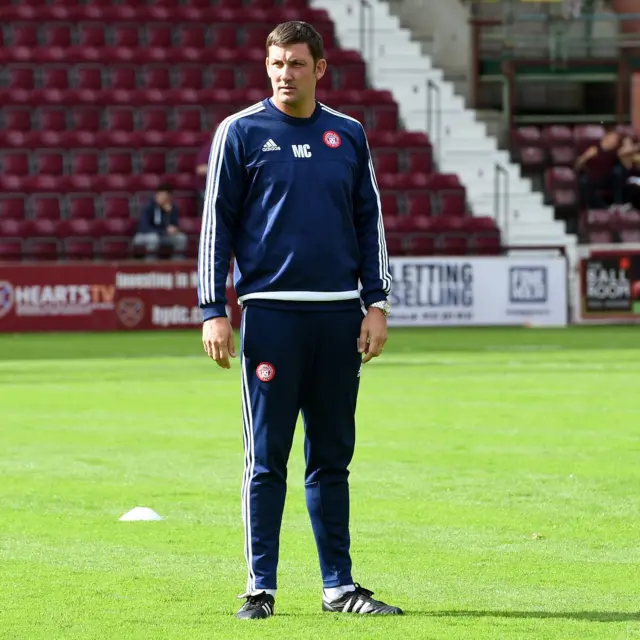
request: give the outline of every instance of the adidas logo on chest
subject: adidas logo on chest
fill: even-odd
[[[274,151],[279,151],[282,149],[271,139],[270,139],[263,145],[262,150],[263,152]]]

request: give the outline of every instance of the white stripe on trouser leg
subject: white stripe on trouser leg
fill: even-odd
[[[241,373],[243,430],[245,453],[243,482],[242,487],[242,513],[244,525],[245,545],[245,556],[248,568],[247,593],[252,593],[255,589],[255,576],[252,565],[251,527],[250,494],[251,481],[253,474],[255,459],[254,451],[253,422],[249,389],[246,367],[246,362],[241,345]],[[244,337],[246,329],[246,309],[243,309],[241,343],[244,343]]]

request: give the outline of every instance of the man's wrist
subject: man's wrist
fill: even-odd
[[[373,311],[377,311],[383,314],[385,317],[389,315],[391,311],[391,305],[388,300],[384,299],[386,300],[376,301],[370,304],[367,308],[369,312]]]
[[[226,309],[226,305],[223,303],[217,303],[203,307],[203,322],[219,317],[227,317]]]

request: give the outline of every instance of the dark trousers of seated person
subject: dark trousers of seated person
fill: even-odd
[[[626,175],[625,169],[621,166],[615,166],[609,175],[605,177],[590,175],[583,171],[578,178],[581,206],[592,209],[605,208],[613,204],[622,204],[624,199],[624,186]]]

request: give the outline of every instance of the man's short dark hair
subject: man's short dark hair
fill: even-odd
[[[172,186],[167,183],[161,183],[156,189],[156,193],[162,192],[166,192],[170,194],[173,192]]]
[[[270,46],[285,46],[293,44],[304,43],[308,45],[311,54],[315,64],[324,57],[324,50],[322,36],[308,23],[301,21],[290,21],[279,24],[268,36],[266,42],[266,51],[268,56]]]

